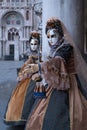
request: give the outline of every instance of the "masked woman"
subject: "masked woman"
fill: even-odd
[[[38,72],[38,66],[37,61],[38,63],[38,56],[40,60],[41,58],[41,53],[38,53],[40,46],[40,34],[36,31],[32,31],[31,34],[29,42],[30,44],[30,49],[28,51],[29,58],[28,59],[24,64],[18,74],[18,82],[16,87],[12,94],[12,96],[11,96],[6,109],[4,120],[5,123],[9,125],[21,125],[25,124],[25,123],[27,119],[28,114],[29,116],[29,112],[30,112],[35,99],[33,97],[33,90],[35,85],[35,81],[32,80],[32,76],[36,73]]]
[[[50,47],[50,52],[49,56],[47,56],[48,59],[41,64],[42,76],[42,77],[48,85],[45,85],[46,93],[46,98],[38,98],[37,96],[36,102],[30,115],[29,116],[26,126],[25,130],[83,130],[81,129],[87,130],[87,79],[87,67],[77,48],[75,44],[72,40],[67,30],[61,21],[56,18],[52,18],[47,21],[46,26],[46,33],[48,41],[48,43]],[[38,84],[36,84],[38,89],[44,85],[44,84],[43,80]]]

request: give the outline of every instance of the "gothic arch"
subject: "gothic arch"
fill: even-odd
[[[6,22],[7,22],[8,26],[9,25],[9,21],[6,21],[10,16],[13,16],[13,14],[16,18],[19,17],[17,18],[21,20],[21,25],[24,25],[24,19],[23,15],[19,12],[15,11],[9,11],[5,13],[4,13],[1,18],[1,26],[5,26]],[[15,21],[18,22],[15,24],[20,24],[19,21]]]
[[[19,36],[19,31],[15,28],[10,28],[8,31],[8,41],[14,41],[15,40],[15,36]]]

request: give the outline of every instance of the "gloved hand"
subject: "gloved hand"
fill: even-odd
[[[38,64],[29,64],[20,72],[19,72],[17,80],[20,81],[23,79],[33,77],[31,76],[38,72]]]

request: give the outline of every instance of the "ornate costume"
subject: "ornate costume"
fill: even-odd
[[[56,29],[59,35],[59,39],[56,44],[51,43],[49,44],[51,49],[47,61],[43,62],[41,65],[42,72],[42,76],[45,80],[47,84],[45,87],[46,89],[46,98],[37,98],[28,119],[26,126],[26,130],[83,130],[81,129],[87,130],[87,122],[86,124],[87,118],[87,85],[87,75],[86,77],[87,71],[87,67],[78,50],[71,38],[62,22],[56,18],[52,18],[47,21],[46,30],[46,34],[48,35],[48,39],[50,37],[49,30],[53,29],[54,33]],[[53,34],[52,37],[54,36]],[[84,70],[83,68],[84,65]]]
[[[31,49],[30,47],[29,53],[29,57],[28,59],[24,64],[18,74],[18,82],[16,87],[11,96],[7,106],[6,111],[4,118],[4,122],[9,125],[21,125],[25,124],[28,116],[34,103],[35,99],[33,98],[33,94],[35,83],[35,82],[36,81],[32,80],[32,76],[36,73],[38,72],[38,63],[37,65],[38,59],[38,51],[40,44],[39,40],[40,36],[41,35],[37,32],[32,30],[30,39],[29,41],[31,45],[31,40],[34,39],[37,44],[35,43],[35,47],[37,45],[37,50],[31,50]],[[41,58],[41,53],[39,57]]]

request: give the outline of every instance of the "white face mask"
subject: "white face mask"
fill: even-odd
[[[57,32],[56,33],[56,29],[50,29],[49,31],[48,29],[47,36],[48,42],[50,45],[54,45],[58,42],[59,38],[59,36]]]
[[[30,43],[30,47],[32,51],[36,51],[38,48],[38,40],[36,39],[31,39]]]

